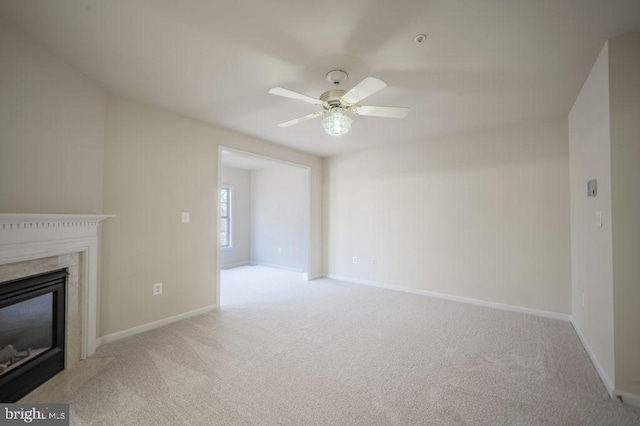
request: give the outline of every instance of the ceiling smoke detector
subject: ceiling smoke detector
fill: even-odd
[[[427,35],[425,34],[419,34],[415,36],[414,41],[415,42],[419,44],[425,42],[427,38]]]

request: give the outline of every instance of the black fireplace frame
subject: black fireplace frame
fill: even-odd
[[[66,317],[65,294],[68,272],[64,269],[54,271],[9,281],[0,284],[0,309],[44,294],[53,293],[52,347],[47,351],[0,377],[0,402],[9,403],[17,401],[51,378],[64,369],[65,361],[65,323]]]

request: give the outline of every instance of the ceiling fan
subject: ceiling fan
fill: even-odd
[[[280,87],[276,87],[269,90],[270,94],[297,100],[316,105],[322,106],[322,110],[279,124],[280,127],[287,127],[314,118],[324,116],[321,123],[327,134],[337,136],[345,134],[349,131],[352,121],[349,113],[358,115],[393,118],[404,118],[410,110],[404,107],[370,106],[357,104],[361,101],[386,87],[386,83],[379,79],[372,77],[367,77],[348,91],[337,89],[329,90],[323,93],[318,99]],[[326,79],[335,86],[338,86],[348,78],[347,73],[341,70],[332,70],[326,74]]]

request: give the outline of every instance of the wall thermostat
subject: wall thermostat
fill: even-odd
[[[590,197],[595,197],[597,194],[597,181],[596,179],[592,179],[587,182],[587,195]]]

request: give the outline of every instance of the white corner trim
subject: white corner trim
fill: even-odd
[[[302,272],[302,280],[305,281],[311,281],[317,279],[322,278],[325,276],[322,274],[311,274],[307,272]]]
[[[616,400],[618,396],[622,398],[624,404],[626,404],[637,407],[640,407],[640,396],[616,389],[615,389],[613,393]]]
[[[613,381],[605,372],[595,354],[590,347],[585,337],[573,316],[571,316],[571,322],[582,344],[590,358],[604,385],[611,398],[614,398],[615,385]]]
[[[148,331],[185,319],[212,311],[219,307],[216,305],[210,305],[204,307],[159,320],[148,323],[125,330],[98,337],[98,346]]]
[[[328,274],[327,277],[331,279],[376,287],[396,291],[427,296],[442,299],[502,310],[513,312],[566,321],[570,321],[572,316],[565,314],[511,305],[452,295],[425,290],[411,288],[372,281],[358,279],[350,277],[331,274]]]

